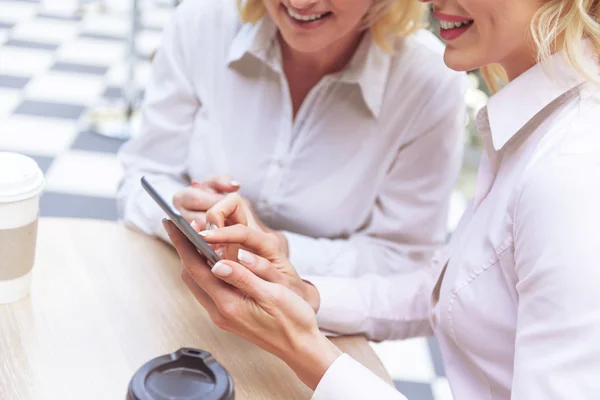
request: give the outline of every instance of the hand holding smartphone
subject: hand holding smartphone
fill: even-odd
[[[203,255],[210,267],[214,266],[221,259],[210,246],[192,227],[183,217],[180,213],[171,206],[157,191],[147,180],[145,177],[141,177],[141,183],[143,188],[164,211],[177,227],[198,250]]]

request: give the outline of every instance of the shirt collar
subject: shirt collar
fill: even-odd
[[[391,64],[392,55],[384,51],[381,47],[374,43],[370,33],[366,32],[354,55],[346,68],[337,75],[340,81],[358,85],[364,100],[367,106],[376,119],[379,115],[381,110]]]
[[[360,88],[363,100],[374,117],[378,117],[382,106],[385,89],[391,63],[391,56],[373,42],[371,35],[367,31],[347,67],[342,71],[331,76],[339,81],[351,84],[355,84]],[[282,72],[280,61],[272,51],[278,29],[270,18],[264,17],[255,24],[243,24],[234,38],[229,50],[227,64],[231,65],[242,59],[246,54],[250,54],[261,60],[278,72]]]
[[[482,114],[488,114],[484,117],[488,123],[494,148],[497,152],[536,115],[555,100],[585,81],[584,77],[567,65],[562,53],[556,53],[547,60],[536,65],[512,81],[489,99],[486,110],[482,110]]]
[[[242,24],[239,30],[235,36],[230,47],[227,64],[230,65],[240,60],[247,54],[251,54],[269,65],[273,65],[269,52],[274,42],[277,31],[277,27],[270,18],[266,17],[253,24]]]

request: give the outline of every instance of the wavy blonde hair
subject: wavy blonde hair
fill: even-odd
[[[428,8],[423,4],[415,0],[376,0],[375,4],[370,11],[365,20],[365,27],[370,29],[372,35],[375,42],[381,47],[387,51],[393,51],[394,41],[399,38],[407,36],[423,26]],[[237,2],[241,20],[247,23],[254,23],[260,20],[266,13],[266,9],[262,0],[236,0]]]
[[[563,51],[568,65],[590,80],[600,83],[600,78],[590,64],[585,54],[583,39],[588,39],[596,56],[600,55],[600,0],[549,0],[536,12],[531,25],[531,35],[538,52],[537,61],[542,62],[552,55],[555,51]],[[496,64],[486,66],[481,69],[482,75],[492,93],[498,91],[508,80],[504,69]]]

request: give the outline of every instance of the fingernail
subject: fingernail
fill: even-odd
[[[250,266],[254,265],[255,259],[253,255],[249,252],[239,248],[238,253],[238,260],[243,263]]]
[[[224,258],[226,254],[226,249],[223,247],[221,247],[216,250],[215,249],[215,253],[221,258]]]
[[[235,180],[231,180],[230,183],[231,186],[240,186],[240,183],[239,182]]]
[[[206,230],[198,233],[200,234],[198,235],[204,236],[202,237],[207,237],[213,235],[214,233],[214,231]]]
[[[170,230],[170,227],[167,219],[165,218],[166,219],[162,219],[162,222],[163,226],[167,232],[168,234]]]
[[[214,275],[221,277],[225,277],[229,276],[232,272],[232,268],[228,265],[224,263],[220,262],[219,262],[215,264],[211,270]]]
[[[193,220],[190,225],[195,231],[198,231],[198,227],[199,229],[198,225],[195,220]]]
[[[214,230],[213,231],[218,229],[218,227],[214,224],[210,224],[210,230]]]

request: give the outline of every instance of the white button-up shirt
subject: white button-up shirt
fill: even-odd
[[[410,274],[384,278],[371,276],[358,279],[340,278],[311,278],[321,292],[322,302],[318,317],[322,328],[339,333],[363,333],[376,340],[435,334],[439,341],[452,391],[456,400],[525,400],[596,399],[600,397],[600,223],[600,91],[588,82],[584,82],[555,54],[547,70],[555,77],[552,81],[539,64],[516,79],[490,99],[488,106],[481,111],[478,123],[485,147],[475,197],[453,236],[448,250],[435,259],[430,268]],[[344,354],[337,360],[323,378],[314,395],[314,400],[405,399],[401,395]]]
[[[119,156],[125,167],[125,179],[118,196],[121,214],[128,224],[148,234],[166,237],[160,221],[165,215],[140,187],[139,178],[145,174],[167,199],[190,183],[189,178],[203,180],[218,174],[229,174],[241,183],[241,194],[253,204],[259,217],[272,228],[285,231],[290,247],[291,258],[301,273],[352,275],[369,272],[387,273],[411,270],[431,257],[433,251],[445,242],[448,200],[462,161],[465,75],[448,71],[442,60],[443,45],[425,30],[403,41],[394,55],[382,51],[367,34],[345,71],[325,77],[310,91],[294,121],[288,85],[283,72],[276,27],[268,17],[253,25],[240,23],[234,0],[196,0],[182,3],[164,33],[163,44],[154,61],[151,82],[146,93],[140,134],[124,146]]]

